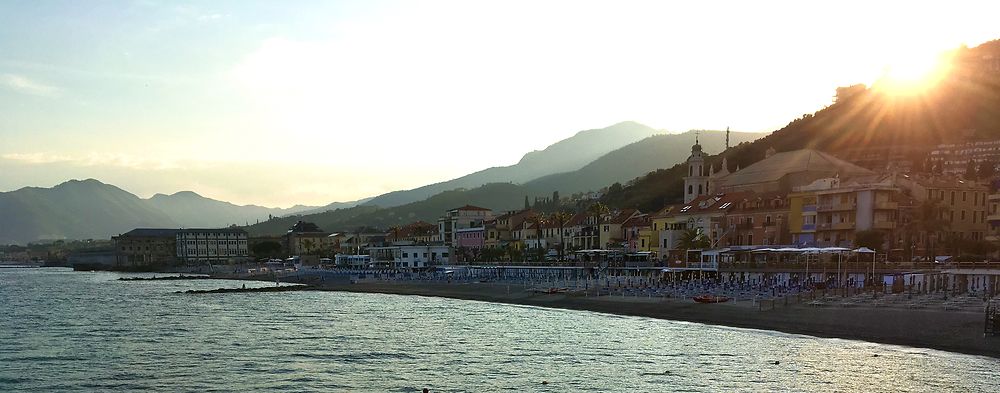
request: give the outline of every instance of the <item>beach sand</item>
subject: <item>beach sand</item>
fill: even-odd
[[[322,284],[319,290],[428,296],[578,310],[747,328],[769,330],[822,337],[850,339],[933,349],[1000,358],[1000,337],[984,337],[984,312],[880,308],[868,307],[838,308],[834,307],[820,308],[801,305],[767,311],[761,311],[747,303],[698,304],[688,299],[670,299],[614,296],[586,297],[581,294],[549,294],[535,293],[524,287],[502,283],[457,283],[376,281],[351,284],[347,282],[327,282]]]

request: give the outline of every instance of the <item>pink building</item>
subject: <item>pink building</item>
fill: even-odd
[[[480,249],[484,247],[485,243],[485,227],[479,227],[459,229],[455,230],[456,247],[462,247],[466,249]]]

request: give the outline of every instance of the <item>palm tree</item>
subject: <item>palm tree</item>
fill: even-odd
[[[693,228],[690,228],[683,231],[678,238],[678,248],[685,251],[693,249],[704,249],[710,247],[710,241],[705,235],[698,230]]]
[[[534,226],[536,233],[536,244],[538,248],[541,248],[541,243],[542,225],[547,222],[543,214],[537,214],[529,217],[524,221],[531,224]]]
[[[930,258],[930,239],[931,235],[938,237],[942,230],[949,226],[949,222],[941,217],[948,211],[948,207],[941,204],[941,200],[935,199],[927,199],[917,206],[913,221],[906,225],[910,232],[914,231],[924,233],[924,254],[925,258]],[[908,236],[912,236],[911,232]]]
[[[564,252],[565,248],[564,239],[564,230],[565,226],[572,218],[572,214],[564,211],[556,211],[548,216],[548,220],[558,226],[559,232],[559,237],[560,241],[558,250],[559,252],[558,259],[561,263],[564,259]]]
[[[389,233],[392,235],[392,238],[394,242],[398,242],[399,240],[399,236],[401,229],[399,226],[393,225],[388,228]]]
[[[608,206],[600,202],[598,202],[591,205],[587,208],[587,212],[590,216],[594,218],[594,228],[593,235],[598,236],[598,240],[600,237],[600,225],[603,221],[604,217],[610,214],[610,210]]]
[[[304,249],[306,255],[310,255],[312,249],[315,245],[315,241],[312,239],[306,238],[301,241],[302,246]]]

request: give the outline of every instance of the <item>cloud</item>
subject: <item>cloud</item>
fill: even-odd
[[[50,86],[23,76],[11,74],[2,74],[0,77],[0,85],[19,93],[47,97],[54,97],[61,94],[62,90],[56,87]]]
[[[157,160],[122,154],[106,153],[91,153],[84,155],[65,155],[39,152],[31,153],[8,153],[0,155],[1,158],[30,165],[63,164],[80,167],[94,167],[103,166],[116,167],[140,170],[163,170],[176,169],[184,167],[201,166],[199,163],[170,161],[171,160]]]

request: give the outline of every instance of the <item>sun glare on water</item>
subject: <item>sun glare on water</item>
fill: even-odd
[[[944,54],[935,55],[923,54],[913,54],[911,55],[901,56],[885,67],[882,74],[873,85],[876,90],[888,94],[902,96],[918,95],[933,87],[943,79],[950,70],[951,62],[950,57]]]

